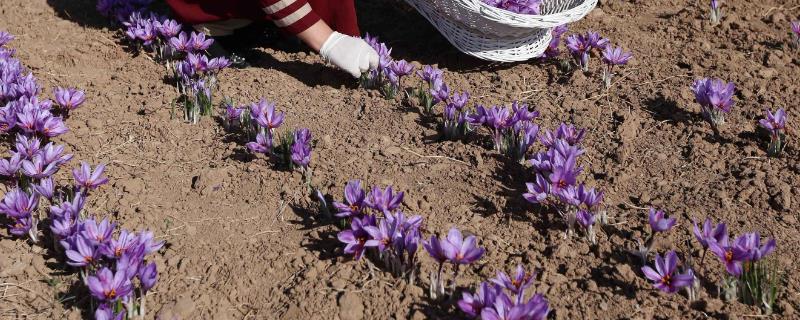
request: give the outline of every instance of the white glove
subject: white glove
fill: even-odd
[[[363,39],[342,34],[334,31],[324,43],[320,49],[320,53],[325,60],[329,61],[341,69],[347,72],[356,78],[360,77],[362,73],[369,71],[371,69],[377,68],[379,57],[376,51],[367,44]]]

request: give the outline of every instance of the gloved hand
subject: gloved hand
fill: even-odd
[[[320,49],[320,53],[324,59],[332,63],[341,69],[349,73],[356,78],[360,77],[362,73],[366,72],[377,67],[379,58],[377,52],[372,48],[362,39],[342,34],[334,31],[324,43]]]

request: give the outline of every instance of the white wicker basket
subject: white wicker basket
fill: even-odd
[[[486,60],[506,62],[522,61],[541,56],[551,39],[550,29],[556,26],[577,21],[594,8],[598,0],[543,0],[541,7],[542,15],[529,15],[519,14],[487,5],[480,0],[405,0],[414,7],[429,21],[455,46],[464,53]]]

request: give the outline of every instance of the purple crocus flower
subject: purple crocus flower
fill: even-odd
[[[718,1],[716,0],[711,0],[710,5],[710,14],[709,18],[714,25],[719,24],[720,20],[721,20],[722,16],[721,8]]]
[[[65,212],[61,215],[53,215],[51,218],[52,222],[50,228],[53,233],[60,239],[66,238],[74,234],[75,230],[75,215],[70,212]]]
[[[0,31],[0,47],[4,46],[13,40],[14,40],[15,37],[9,33],[5,31]]]
[[[502,290],[500,286],[496,285],[491,286],[483,281],[474,295],[468,292],[462,292],[462,299],[458,301],[458,308],[471,317],[477,317],[481,315],[482,310],[486,307],[491,307],[495,300],[498,292]]]
[[[599,33],[592,31],[588,31],[585,37],[587,45],[593,48],[602,50],[607,47],[609,43],[609,39],[601,37]]]
[[[708,248],[710,242],[718,242],[722,243],[728,241],[728,237],[727,228],[725,223],[719,223],[715,228],[710,218],[707,218],[703,224],[702,231],[698,226],[696,222],[694,223],[693,228],[693,233],[697,240],[704,248]]]
[[[412,74],[414,70],[414,65],[409,63],[405,60],[394,60],[388,67],[399,77],[403,77]]]
[[[261,153],[265,154],[269,152],[272,148],[272,139],[267,138],[267,135],[261,132],[256,135],[256,142],[247,142],[246,147],[252,152],[257,153]]]
[[[422,79],[430,84],[435,80],[433,79],[441,78],[443,75],[443,71],[434,67],[429,65],[425,65],[421,70],[416,73],[422,78]]]
[[[526,183],[527,190],[528,192],[524,193],[523,196],[528,202],[539,204],[546,204],[548,197],[550,194],[550,182],[540,174],[537,174],[535,182],[531,183]]]
[[[447,100],[449,96],[449,88],[441,76],[436,78],[434,78],[431,84],[430,93],[433,99],[433,103],[434,105]]]
[[[41,140],[37,138],[28,138],[27,136],[20,134],[16,135],[16,140],[15,147],[17,152],[22,155],[24,159],[32,159],[39,151],[41,147]]]
[[[271,135],[274,129],[278,128],[283,122],[285,116],[283,112],[276,112],[275,109],[276,105],[263,99],[262,98],[259,102],[251,105],[251,116],[261,127],[266,128]]]
[[[8,177],[12,177],[16,176],[17,172],[21,169],[22,159],[21,153],[17,152],[13,152],[11,158],[7,159],[0,159],[0,175]]]
[[[632,57],[632,53],[623,51],[622,47],[607,46],[603,52],[603,62],[609,65],[623,65],[627,64]]]
[[[40,149],[39,155],[41,157],[45,164],[50,164],[55,163],[58,167],[69,161],[73,158],[73,154],[63,154],[64,149],[64,145],[57,145],[50,141],[44,148]]]
[[[447,256],[446,256],[443,248],[448,245],[444,243],[448,240],[442,239],[438,239],[437,235],[432,235],[430,239],[426,241],[423,241],[423,247],[429,254],[429,255],[441,265],[447,260]]]
[[[395,193],[390,185],[384,190],[377,186],[374,186],[368,195],[365,204],[372,209],[384,213],[396,210],[402,202],[404,196],[403,192]]]
[[[790,25],[795,47],[800,46],[800,21],[794,21],[790,23]]]
[[[748,250],[735,245],[731,246],[725,237],[724,241],[716,242],[708,242],[709,248],[720,260],[725,266],[727,271],[730,275],[738,277],[743,271],[742,262],[749,259],[752,255]]]
[[[369,247],[377,247],[380,252],[384,251],[392,245],[396,230],[397,230],[397,223],[391,223],[386,219],[382,219],[378,225],[379,226],[364,226],[364,230],[370,235],[371,239],[365,242],[364,246]]]
[[[670,251],[662,258],[660,255],[656,254],[655,261],[655,269],[649,266],[645,266],[641,269],[644,274],[649,280],[653,281],[654,286],[661,291],[671,294],[677,292],[680,288],[690,286],[692,283],[694,278],[692,274],[675,274],[676,268],[679,261],[675,251]]]
[[[61,117],[57,117],[49,116],[44,119],[41,123],[37,129],[37,131],[47,137],[55,137],[63,134],[69,131],[68,127],[66,126]]]
[[[311,159],[311,147],[308,143],[295,142],[291,148],[291,158],[293,163],[298,166],[306,170]]]
[[[354,217],[351,222],[351,228],[338,233],[337,237],[339,241],[346,244],[344,252],[348,254],[353,254],[355,259],[358,260],[361,258],[366,247],[366,243],[370,240],[370,234],[364,227],[375,227],[374,216],[366,216],[362,218]]]
[[[72,173],[78,187],[88,190],[95,190],[100,186],[108,182],[108,178],[103,175],[105,168],[105,164],[101,164],[97,165],[93,171],[88,163],[82,161],[80,169],[77,168],[73,169]]]
[[[54,162],[47,164],[44,160],[41,154],[37,154],[32,160],[24,160],[22,163],[22,173],[27,176],[33,178],[37,179],[41,179],[52,176],[54,174],[58,171],[58,164]]]
[[[225,119],[229,122],[227,123],[231,123],[235,121],[239,121],[242,113],[243,113],[244,109],[242,108],[238,108],[230,104],[226,104],[226,108]]]
[[[99,255],[91,241],[88,240],[81,236],[79,236],[74,238],[74,245],[70,249],[65,251],[65,253],[68,259],[67,264],[76,267],[82,267],[93,264],[97,259]]]
[[[5,194],[1,204],[0,202],[0,211],[10,217],[14,218],[30,216],[37,209],[39,202],[39,198],[38,194],[29,195],[28,193],[18,188],[15,188]]]
[[[520,303],[523,296],[524,291],[533,284],[535,274],[526,272],[522,264],[518,265],[514,274],[513,278],[509,277],[505,272],[499,271],[496,278],[489,280],[492,282],[510,291],[514,294],[518,296],[519,299],[517,303]]]
[[[122,230],[116,239],[112,238],[101,246],[99,248],[100,253],[109,258],[114,259],[121,257],[123,253],[133,246],[138,244],[138,239],[134,233],[130,233],[126,230]]]
[[[143,231],[138,234],[138,243],[142,246],[144,250],[144,254],[147,255],[156,252],[162,248],[165,243],[165,240],[158,241],[154,241],[154,235],[152,231]]]
[[[556,58],[560,53],[559,47],[562,35],[568,31],[568,28],[566,24],[555,27],[551,31],[552,36],[551,41],[545,51],[541,57],[543,59]]]
[[[345,187],[345,203],[338,202],[334,202],[333,205],[337,210],[338,212],[335,216],[342,218],[357,216],[361,215],[365,205],[366,194],[361,185],[361,180],[350,180]]]
[[[38,220],[29,215],[29,216],[11,218],[12,222],[8,225],[9,233],[16,236],[21,237],[26,235],[26,234],[30,236],[32,240],[36,241],[36,233],[37,235],[36,227]]]
[[[115,228],[116,224],[111,222],[107,219],[102,219],[98,225],[95,219],[85,219],[81,225],[83,230],[81,233],[82,237],[89,241],[94,245],[102,245],[111,240],[112,238],[112,234]]]
[[[762,128],[769,130],[772,136],[777,136],[785,129],[786,123],[787,115],[784,109],[780,108],[773,114],[769,109],[764,109],[765,118],[758,121]]]
[[[118,299],[127,297],[132,291],[133,287],[130,281],[123,272],[117,272],[115,273],[105,267],[97,272],[96,276],[89,276],[86,281],[86,283],[92,295],[98,300],[110,302],[120,300]]]
[[[464,238],[459,230],[455,228],[451,228],[443,247],[444,254],[450,262],[457,265],[460,264],[470,264],[478,260],[483,256],[485,249],[478,247],[476,237],[472,235]]]
[[[156,265],[153,261],[142,268],[140,268],[138,274],[138,278],[140,279],[141,287],[144,292],[148,291],[154,287],[156,283],[158,278],[158,274]]]
[[[207,39],[205,34],[201,33],[192,32],[189,40],[189,44],[193,52],[202,51],[206,50],[212,45],[214,41],[211,37]]]
[[[160,22],[156,25],[158,33],[165,39],[169,39],[177,35],[182,30],[182,25],[175,20],[171,19],[167,19],[162,22]]]
[[[231,65],[231,61],[224,57],[217,57],[209,60],[208,59],[207,66],[207,71],[211,73],[217,73]]]
[[[670,218],[667,218],[665,212],[661,210],[657,210],[651,207],[649,210],[649,224],[654,233],[657,232],[665,232],[669,230],[676,224],[676,220],[674,217]]]
[[[55,102],[61,109],[69,111],[78,108],[85,100],[85,96],[84,91],[73,88],[66,88],[58,87],[54,89]]]
[[[571,54],[579,66],[584,72],[588,72],[589,57],[589,53],[592,47],[588,40],[582,35],[574,34],[567,37],[566,41],[566,45]]]
[[[734,103],[733,98],[735,91],[735,85],[732,83],[727,83],[719,79],[705,78],[693,81],[692,89],[696,100],[701,107],[704,115],[714,127],[724,123],[724,114],[729,113]]]
[[[595,216],[592,212],[585,210],[579,210],[576,214],[576,220],[583,228],[587,228],[587,229],[595,223]]]
[[[168,42],[173,49],[180,52],[190,52],[193,50],[191,41],[189,37],[186,32],[180,32],[177,36],[170,38]]]
[[[578,199],[583,206],[588,209],[592,209],[597,207],[602,201],[604,197],[604,193],[601,191],[599,192],[594,188],[585,187],[582,183],[577,189],[577,195]]]
[[[120,312],[115,314],[112,308],[107,304],[101,304],[96,310],[94,314],[95,320],[124,320],[127,314],[124,310]]]
[[[40,195],[47,199],[52,199],[54,193],[55,187],[53,181],[51,177],[43,178],[38,183],[32,186],[35,192]]]
[[[756,261],[760,260],[772,252],[776,246],[776,242],[774,239],[770,239],[762,246],[761,244],[760,235],[757,231],[752,233],[748,233],[740,236],[735,240],[735,246],[749,253],[748,254],[747,260],[752,261]]]

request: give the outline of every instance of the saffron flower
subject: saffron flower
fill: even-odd
[[[295,130],[294,137],[294,142],[291,147],[291,158],[293,163],[298,166],[301,167],[303,171],[307,171],[309,163],[311,159],[311,134],[309,130],[305,128]]]
[[[13,40],[14,40],[14,36],[9,33],[5,31],[0,31],[0,47],[4,46]]]
[[[710,251],[715,254],[725,266],[727,272],[732,276],[737,277],[742,274],[743,270],[742,265],[744,261],[749,259],[753,254],[746,249],[736,245],[730,245],[726,237],[723,241],[717,242],[708,242]]]
[[[382,219],[377,226],[364,226],[364,230],[370,235],[371,239],[365,242],[365,247],[377,247],[380,252],[382,252],[389,248],[393,241],[395,233],[397,229],[397,223],[391,223],[386,219]]]
[[[182,30],[182,25],[175,20],[171,19],[167,19],[162,22],[156,21],[155,25],[157,30],[161,36],[165,39],[169,39],[177,35]]]
[[[661,210],[657,210],[651,207],[649,210],[649,224],[654,233],[661,232],[665,232],[669,230],[676,224],[676,220],[674,217],[670,218],[667,218],[665,212]]]
[[[126,312],[123,310],[118,313],[114,313],[114,312],[110,306],[106,304],[101,304],[96,310],[94,314],[95,320],[124,320],[126,316]],[[99,0],[102,1],[104,0]]]
[[[386,213],[396,210],[402,202],[404,195],[403,191],[395,193],[391,185],[382,191],[379,186],[374,186],[367,196],[365,203],[368,207],[379,212]]]
[[[676,292],[681,288],[691,286],[694,279],[693,275],[689,273],[685,274],[676,274],[676,269],[679,262],[677,255],[674,251],[670,251],[662,258],[660,255],[656,254],[655,261],[655,269],[649,266],[645,266],[641,269],[644,274],[649,280],[653,281],[653,285],[658,289],[666,293],[672,294]]]
[[[17,152],[13,152],[11,158],[7,159],[0,159],[0,175],[8,177],[15,177],[20,169],[22,164],[22,158],[21,153]]]
[[[348,254],[352,254],[356,260],[360,260],[367,246],[367,241],[371,239],[370,233],[364,227],[375,227],[375,220],[374,216],[366,216],[362,218],[354,217],[351,222],[351,228],[338,233],[337,237],[339,241],[346,244],[344,252]]]
[[[520,14],[532,15],[536,15],[540,13],[540,7],[542,0],[483,0],[483,2],[491,6],[503,9],[512,12]]]
[[[760,126],[769,131],[771,139],[768,149],[768,153],[773,156],[777,156],[784,149],[786,137],[785,131],[787,115],[784,109],[780,108],[774,114],[768,109],[764,110],[765,118],[760,120],[759,121]]]
[[[334,202],[333,205],[337,210],[338,212],[335,216],[342,218],[358,216],[362,215],[365,204],[366,194],[361,185],[361,180],[350,180],[345,187],[345,203],[338,202]]]
[[[76,109],[85,101],[85,96],[84,91],[73,88],[66,88],[58,87],[54,89],[55,102],[62,110],[69,111]]]
[[[79,236],[74,239],[74,245],[70,249],[65,251],[65,253],[68,259],[67,264],[76,267],[83,267],[95,263],[99,255],[92,243],[86,239],[80,236]]]
[[[746,260],[754,262],[760,260],[773,252],[776,246],[776,241],[772,239],[767,240],[765,244],[761,245],[760,233],[756,232],[748,233],[736,238],[735,245],[744,251],[748,252],[748,256]]]
[[[464,238],[459,230],[455,228],[451,228],[447,236],[446,243],[443,247],[444,253],[448,260],[454,265],[463,264],[470,264],[478,260],[483,256],[485,249],[481,248],[477,246],[477,240],[475,236],[469,236]]]
[[[88,287],[92,296],[101,301],[108,302],[113,302],[126,297],[132,292],[133,287],[130,281],[122,271],[113,272],[107,268],[103,267],[95,276],[89,276],[86,281]]]
[[[37,154],[32,160],[26,160],[22,161],[22,173],[27,176],[33,178],[37,179],[41,179],[52,176],[54,174],[58,171],[58,163],[54,162],[47,164],[44,160],[41,154]]]
[[[113,232],[117,224],[111,222],[107,219],[102,219],[98,225],[95,219],[85,219],[81,225],[82,229],[81,236],[92,244],[97,246],[102,245],[111,240]]]
[[[800,47],[800,21],[794,21],[790,23],[792,33],[793,43],[795,47]]]
[[[18,188],[15,188],[5,194],[0,206],[0,212],[12,218],[17,218],[29,216],[37,209],[39,202],[39,198],[38,194],[29,195],[28,193]]]
[[[139,268],[138,277],[140,281],[141,288],[145,293],[154,287],[157,281],[158,277],[156,263],[152,262],[143,267]]]
[[[203,33],[192,32],[188,42],[192,52],[195,52],[207,50],[213,43],[215,39],[209,38],[207,39],[205,34]]]
[[[544,53],[542,54],[541,59],[548,59],[558,57],[560,53],[559,46],[561,41],[562,35],[568,31],[568,28],[566,24],[555,27],[551,31],[552,37],[550,42]]]
[[[605,87],[609,88],[614,74],[613,71],[614,66],[626,65],[633,55],[629,52],[625,52],[621,47],[617,47],[607,46],[603,52],[603,56],[602,60],[605,65],[603,76]]]
[[[584,35],[574,34],[567,37],[566,41],[566,45],[570,53],[573,57],[576,63],[581,69],[584,72],[588,72],[589,68],[589,64],[590,52],[592,47],[588,40]]]
[[[492,307],[498,293],[502,291],[502,289],[498,284],[491,285],[483,281],[475,294],[467,292],[462,292],[462,299],[458,301],[457,305],[464,313],[471,317],[476,317],[480,316],[483,309],[487,307]]]
[[[276,105],[277,104],[269,102],[262,98],[256,103],[250,105],[251,116],[256,122],[260,126],[265,129],[270,136],[273,136],[274,132],[283,122],[285,117],[285,113],[275,111]]]
[[[702,112],[707,121],[711,123],[712,126],[716,131],[718,126],[725,123],[724,115],[730,112],[733,105],[733,96],[735,92],[735,85],[732,83],[727,83],[719,79],[703,78],[704,79],[695,80],[692,86],[692,90],[695,96],[696,102],[701,105]]]
[[[171,47],[175,50],[179,52],[183,52],[188,53],[193,51],[193,47],[190,39],[186,32],[181,32],[177,35],[169,39],[169,43]]]
[[[721,6],[718,1],[719,0],[711,0],[710,5],[710,13],[709,18],[712,23],[712,25],[716,25],[720,23],[721,20],[723,15],[721,11]]]
[[[518,265],[514,274],[513,278],[509,277],[505,272],[499,271],[496,278],[489,280],[492,282],[510,291],[519,297],[518,303],[521,302],[522,294],[529,287],[533,284],[533,278],[535,274],[526,272],[522,264]]]
[[[82,161],[80,169],[74,168],[72,172],[77,186],[85,190],[95,190],[100,186],[108,182],[108,178],[104,176],[105,164],[98,164],[93,171],[88,163]]]
[[[256,136],[256,142],[249,142],[245,145],[251,152],[267,154],[272,150],[272,139],[268,138],[267,135],[260,131]]]
[[[703,248],[708,248],[710,242],[727,242],[728,238],[727,228],[725,223],[720,223],[714,227],[712,220],[708,217],[703,224],[702,229],[699,228],[696,222],[694,223],[693,228],[693,233],[696,238]]]
[[[54,194],[55,188],[53,181],[51,177],[42,178],[39,183],[32,186],[35,192],[40,195],[47,199],[52,199]]]

